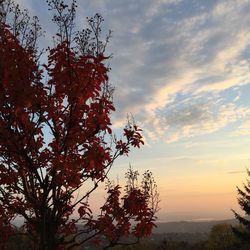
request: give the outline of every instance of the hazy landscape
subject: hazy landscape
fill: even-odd
[[[113,247],[116,249],[140,249],[155,250],[153,249],[169,250],[169,249],[173,250],[177,249],[182,250],[190,250],[194,249],[206,250],[204,249],[213,250],[218,250],[222,249],[233,250],[241,249],[247,250],[249,246],[248,244],[238,242],[234,238],[232,241],[233,236],[228,228],[237,226],[239,226],[239,222],[235,219],[230,219],[226,220],[202,221],[197,222],[187,221],[165,222],[160,222],[156,223],[157,227],[153,231],[153,233],[150,237],[142,239],[140,243],[134,246]],[[98,246],[96,247],[91,244],[82,247],[73,249],[102,249]],[[26,250],[25,241],[19,240],[19,249]],[[211,233],[214,229],[218,225],[222,227],[214,235]],[[16,226],[20,225],[22,221],[16,221]],[[133,241],[133,239],[124,239],[127,242]],[[15,250],[16,244],[15,241],[12,245]],[[78,225],[79,230],[81,230],[83,226]],[[22,249],[22,244],[24,244]]]
[[[157,227],[158,228],[154,229],[154,233],[158,234],[171,233],[188,233],[193,234],[202,233],[208,234],[211,230],[212,227],[217,224],[225,224],[236,225],[240,223],[235,219],[229,219],[227,220],[219,220],[209,221],[193,222],[187,221],[171,222],[157,223]]]

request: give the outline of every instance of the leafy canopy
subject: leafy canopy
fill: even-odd
[[[131,146],[139,148],[143,143],[140,128],[130,119],[124,129],[122,138],[118,138],[112,133],[110,115],[115,109],[113,103],[113,88],[109,83],[107,62],[110,57],[105,55],[105,49],[110,37],[110,32],[105,39],[101,40],[101,25],[104,19],[98,14],[88,20],[88,28],[79,32],[75,31],[75,21],[76,5],[75,0],[68,4],[61,0],[48,1],[49,8],[53,15],[53,20],[59,29],[54,39],[54,47],[48,48],[45,54],[48,58],[46,63],[41,63],[37,40],[42,34],[37,17],[30,18],[27,11],[22,11],[10,0],[0,0],[0,151],[0,218],[1,242],[15,232],[11,226],[11,221],[18,216],[24,217],[25,223],[22,230],[41,249],[71,248],[92,241],[106,249],[117,244],[135,243],[139,238],[151,234],[159,201],[156,185],[150,172],[145,173],[141,184],[138,184],[138,172],[129,169],[127,176],[127,185],[123,193],[119,185],[107,184],[107,198],[97,217],[93,216],[88,200],[100,184],[108,180],[108,174],[115,160],[122,155],[128,155]],[[72,218],[72,213],[78,214],[78,218]],[[77,230],[76,224],[81,224],[81,228]],[[125,241],[124,237],[133,236]]]

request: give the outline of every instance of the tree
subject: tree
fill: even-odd
[[[102,41],[101,32],[102,17],[98,14],[88,20],[89,27],[79,32],[75,31],[76,0],[68,4],[61,0],[48,0],[49,9],[53,12],[53,20],[59,29],[54,39],[54,48],[47,48],[48,63],[41,63],[37,40],[43,34],[37,18],[30,19],[27,11],[22,11],[10,0],[0,0],[0,146],[0,225],[2,242],[15,232],[11,226],[12,220],[18,216],[24,217],[25,223],[22,230],[38,245],[38,249],[72,249],[76,246],[93,242],[104,249],[120,244],[133,244],[143,237],[151,234],[158,208],[159,198],[155,182],[150,172],[145,173],[140,184],[138,180],[138,173],[130,168],[126,174],[127,184],[123,192],[120,186],[109,181],[108,174],[115,160],[122,155],[128,155],[131,147],[140,147],[143,143],[140,129],[130,118],[124,129],[122,138],[117,138],[111,130],[110,113],[115,110],[112,99],[114,89],[109,83],[107,61],[110,57],[105,55],[105,49],[110,37],[110,33]],[[100,210],[100,215],[94,217],[89,204],[88,199],[101,183],[106,183],[107,198]],[[81,224],[81,229],[77,230],[77,224]]]
[[[215,250],[227,250],[240,249],[240,243],[239,241],[234,234],[232,228],[233,227],[229,224],[223,223],[225,224],[218,224],[212,227],[211,231],[209,235],[208,242],[207,247],[208,245],[208,249]]]
[[[250,214],[250,182],[247,178],[247,184],[243,183],[244,190],[240,189],[237,185],[238,196],[239,194],[238,201],[238,202],[241,208],[245,213],[245,216],[249,216]],[[250,236],[250,222],[247,218],[242,216],[233,210],[232,210],[236,218],[240,223],[243,227],[234,228],[234,231],[237,236],[243,240],[249,242]],[[247,168],[247,175],[250,176],[250,172]]]

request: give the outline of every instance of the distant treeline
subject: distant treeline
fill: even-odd
[[[209,233],[171,233],[153,234],[151,237],[143,239],[139,244],[127,246],[117,246],[111,249],[116,250],[194,250],[192,249],[199,250],[250,250],[250,242],[244,242],[236,236],[234,232],[234,228],[236,227],[240,230],[244,230],[242,226],[233,226],[227,223],[222,223],[213,226]],[[31,241],[30,241],[28,236],[24,234],[20,231],[20,234],[12,237],[10,241],[9,241],[5,250],[19,250],[36,249],[36,246],[32,245]],[[85,249],[98,250],[103,248],[100,246],[89,246],[88,248],[84,247],[76,247],[72,250],[83,250]]]

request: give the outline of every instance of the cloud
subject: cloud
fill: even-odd
[[[249,12],[250,8],[250,0],[213,0],[209,1],[157,0],[120,1],[114,0],[94,0],[92,1],[78,1],[77,27],[81,27],[87,17],[99,12],[104,16],[104,33],[109,28],[113,30],[113,35],[107,52],[112,54],[110,79],[116,89],[114,99],[117,110],[113,117],[113,123],[117,128],[122,124],[127,113],[133,113],[135,118],[143,127],[149,138],[164,138],[168,141],[175,141],[181,138],[214,132],[241,118],[243,123],[244,112],[248,112],[248,106],[237,107],[236,102],[241,100],[240,93],[230,104],[222,98],[223,91],[239,86],[249,84],[250,74],[250,34],[249,30],[250,20]],[[20,1],[26,3],[35,10],[41,9],[40,3],[26,0]],[[48,17],[37,13],[43,23],[52,31],[48,23]],[[185,97],[180,101],[179,96]]]
[[[148,135],[153,139],[159,138],[164,139],[168,142],[172,142],[177,141],[182,138],[192,137],[198,135],[212,133],[230,124],[240,120],[245,120],[250,114],[250,108],[238,107],[232,103],[224,103],[224,100],[214,96],[196,96],[188,95],[188,96],[181,97],[185,99],[179,100],[175,99],[173,102],[156,111],[156,116],[152,118],[153,126],[147,126],[146,133],[153,130],[156,133],[149,132]],[[156,129],[151,129],[154,125]],[[146,124],[150,124],[149,120]]]
[[[246,173],[246,171],[234,170],[236,171],[229,171],[228,174],[237,174]]]
[[[118,119],[128,112],[132,112],[144,123],[150,137],[158,138],[169,131],[173,132],[170,140],[174,141],[184,137],[213,132],[239,119],[238,115],[243,116],[248,107],[241,107],[231,104],[224,104],[222,99],[217,106],[213,104],[224,90],[249,83],[250,76],[249,65],[249,58],[245,57],[245,52],[249,45],[250,37],[248,30],[250,20],[244,9],[249,8],[249,2],[229,1],[213,1],[209,6],[196,5],[196,9],[185,12],[183,1],[175,5],[168,10],[160,9],[148,23],[144,22],[141,29],[135,35],[131,46],[128,50],[127,57],[131,58],[129,67],[126,67],[128,60],[122,68],[122,78],[128,80],[126,85],[118,85]],[[189,95],[192,102],[178,103],[178,93]],[[204,103],[200,103],[200,99],[205,99],[210,96]],[[172,109],[171,106],[178,107],[179,110]],[[182,11],[179,17],[177,10]],[[165,113],[164,118],[158,118]],[[121,67],[125,61],[121,60]],[[198,94],[201,98],[194,98]],[[192,0],[190,5],[195,4]]]
[[[250,120],[247,120],[243,122],[234,133],[236,135],[250,135]]]

